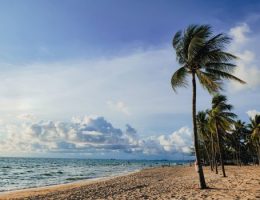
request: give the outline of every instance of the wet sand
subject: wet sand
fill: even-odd
[[[29,189],[18,191],[4,193],[0,193],[0,199],[53,199],[57,200],[66,199],[116,199],[120,200],[127,199],[183,199],[228,199],[249,199],[260,199],[260,166],[242,166],[244,167],[230,166],[226,167],[226,172],[228,177],[224,178],[219,174],[217,175],[209,170],[209,168],[204,169],[207,183],[210,188],[205,190],[198,189],[198,177],[193,167],[183,166],[178,166],[176,167],[164,167],[147,169],[124,176],[99,180],[86,181],[68,184],[47,187],[34,189]]]

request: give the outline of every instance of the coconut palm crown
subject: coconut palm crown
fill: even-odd
[[[202,167],[200,161],[198,138],[197,134],[196,113],[196,77],[197,77],[202,86],[212,93],[218,92],[222,87],[222,79],[229,79],[237,81],[244,84],[245,82],[231,74],[237,66],[231,62],[237,57],[225,51],[225,45],[230,42],[230,38],[222,33],[215,35],[213,34],[211,26],[207,25],[190,25],[186,30],[177,32],[173,38],[173,47],[176,52],[176,58],[180,66],[180,67],[173,75],[171,79],[171,84],[174,91],[176,91],[176,88],[181,86],[186,87],[188,84],[187,78],[189,74],[192,76],[192,89],[193,93],[192,100],[192,115],[193,121],[194,143],[196,158],[196,162],[198,165],[198,171],[200,183],[200,188],[203,189],[207,187],[205,181]]]
[[[231,41],[231,38],[223,33],[213,35],[211,26],[207,25],[191,25],[184,31],[178,31],[175,35],[173,39],[173,46],[176,52],[176,58],[181,67],[173,74],[171,81],[172,88],[176,91],[176,88],[184,86],[185,88],[188,84],[187,79],[188,74],[192,74],[196,75],[201,85],[205,88],[211,93],[217,92],[222,88],[222,79],[228,79],[237,81],[241,83],[245,83],[244,81],[232,75],[236,66],[233,62],[237,57],[225,51],[225,45]]]
[[[217,94],[213,97],[212,102],[212,108],[209,112],[209,118],[210,123],[215,124],[216,121],[224,131],[229,131],[232,129],[232,125],[236,125],[234,124],[236,123],[235,118],[238,116],[232,112],[233,107],[232,105],[227,103],[227,97],[223,95]],[[214,123],[211,122],[213,121]]]

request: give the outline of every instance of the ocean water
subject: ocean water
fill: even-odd
[[[0,191],[7,191],[28,188],[68,183],[81,180],[105,177],[109,177],[124,174],[145,168],[163,165],[174,165],[181,164],[186,161],[170,161],[162,160],[164,161],[132,160],[117,160],[75,159],[34,158],[33,158],[0,158]]]

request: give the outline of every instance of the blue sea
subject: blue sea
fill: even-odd
[[[96,178],[109,177],[124,174],[145,168],[166,165],[170,165],[172,166],[182,164],[188,161],[147,160],[131,160],[89,159],[68,159],[46,158],[0,158],[0,191],[6,191],[38,187],[45,186],[68,183],[76,181]]]

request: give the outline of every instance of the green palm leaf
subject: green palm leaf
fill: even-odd
[[[217,79],[211,74],[201,71],[197,70],[199,71],[196,71],[196,74],[202,86],[207,89],[209,93],[213,93],[217,92],[223,88],[221,88],[221,84],[219,80],[220,79]]]
[[[214,69],[206,68],[206,71],[209,73],[213,74],[219,78],[223,78],[237,81],[243,84],[247,83],[246,82],[238,78],[233,75],[226,72]]]
[[[185,67],[182,67],[180,68],[172,75],[171,82],[172,87],[175,92],[176,90],[176,88],[179,87],[187,87],[188,85],[188,83],[186,79],[188,74],[188,72]]]

